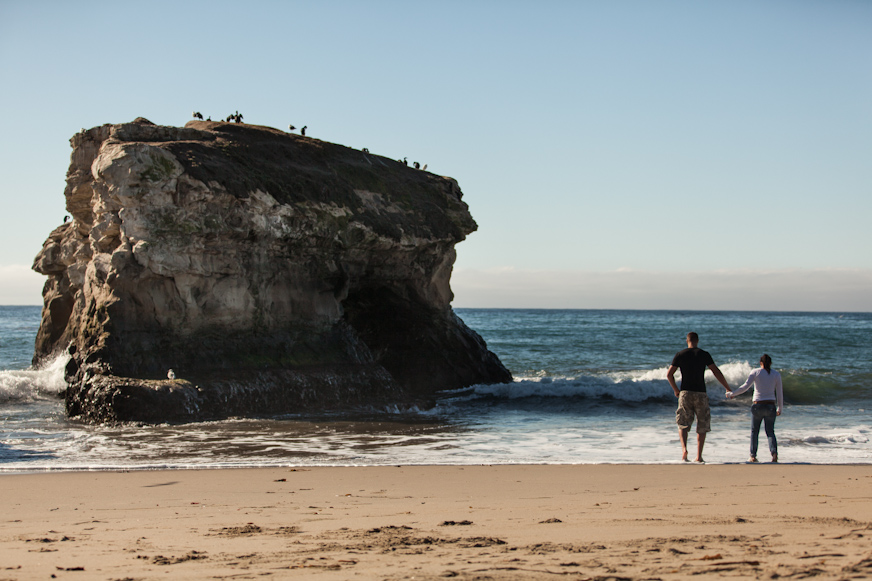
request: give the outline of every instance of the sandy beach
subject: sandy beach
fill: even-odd
[[[19,474],[0,475],[0,579],[253,579],[257,578],[376,579],[682,579],[694,577],[851,579],[872,577],[872,466],[868,465],[537,465],[290,468]]]

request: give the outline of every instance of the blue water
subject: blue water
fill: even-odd
[[[684,347],[684,337],[690,329],[700,334],[700,346],[710,352],[732,386],[741,385],[763,352],[770,354],[784,381],[785,410],[775,423],[782,463],[870,463],[872,454],[872,313],[827,313],[457,309],[459,316],[480,333],[517,379],[508,385],[478,386],[445,394],[434,409],[407,411],[372,409],[349,415],[294,416],[157,426],[88,426],[66,418],[58,395],[63,389],[63,359],[37,370],[28,368],[41,313],[36,307],[0,307],[0,471],[177,467],[517,463],[668,463],[681,461],[674,416],[675,398],[665,378],[673,354]],[[707,463],[742,462],[748,457],[750,392],[734,401],[725,401],[722,387],[709,377],[713,430],[707,437],[705,456]]]

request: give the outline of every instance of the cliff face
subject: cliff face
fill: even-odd
[[[242,415],[273,414],[360,404],[423,401],[439,390],[511,380],[510,373],[451,309],[450,275],[455,257],[454,246],[477,228],[455,182],[385,158],[325,142],[252,125],[194,121],[181,128],[156,126],[141,118],[132,123],[97,127],[75,135],[65,194],[72,220],[52,232],[32,267],[47,276],[42,323],[36,340],[35,363],[67,349],[67,414],[91,421],[182,421]],[[177,379],[166,378],[172,368]]]

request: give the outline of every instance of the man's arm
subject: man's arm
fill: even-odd
[[[667,375],[667,379],[674,392],[675,396],[678,397],[680,392],[675,380],[674,375],[677,369],[678,369],[675,365],[671,365],[668,370]]]
[[[722,373],[719,369],[716,364],[712,364],[708,366],[711,371],[717,380],[720,382],[727,392],[729,392],[730,388],[725,378]]]

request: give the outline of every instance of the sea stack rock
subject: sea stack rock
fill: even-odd
[[[477,228],[455,180],[412,169],[391,159],[265,127],[220,122],[190,121],[184,128],[159,126],[140,118],[131,123],[96,127],[73,136],[65,204],[73,219],[53,230],[34,262],[34,270],[46,275],[43,316],[36,342],[34,363],[68,352],[66,413],[90,422],[180,422],[229,417],[280,414],[393,403],[414,404],[430,401],[437,392],[476,384],[511,381],[511,375],[480,338],[452,312],[450,281],[456,245]]]

